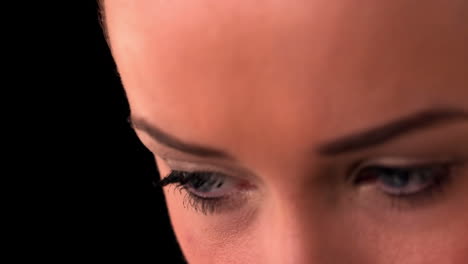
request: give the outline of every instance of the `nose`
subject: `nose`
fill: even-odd
[[[274,205],[272,205],[262,213],[258,223],[261,231],[261,252],[263,261],[259,263],[278,264],[284,264],[347,263],[337,259],[336,252],[331,252],[333,247],[330,243],[331,240],[327,238],[328,229],[332,227],[324,211],[317,207],[310,208],[310,203],[304,202],[298,202],[297,198],[287,201],[283,200]]]

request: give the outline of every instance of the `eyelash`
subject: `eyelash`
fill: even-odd
[[[196,182],[203,184],[205,183],[214,177],[217,177],[217,173],[205,171],[188,172],[184,171],[172,170],[170,174],[161,180],[159,182],[159,186],[163,187],[169,185],[174,184],[177,190],[185,192],[184,202],[184,206],[188,205],[196,211],[198,211],[206,215],[215,213],[219,209],[225,204],[229,198],[212,198],[202,197],[191,192],[188,187],[188,184],[193,184]]]
[[[405,171],[409,173],[420,172],[422,170],[442,168],[446,174],[438,174],[432,178],[430,183],[420,191],[408,194],[384,194],[390,201],[392,208],[400,209],[408,205],[416,207],[433,200],[437,195],[442,193],[445,187],[450,181],[453,175],[452,170],[455,164],[443,163],[437,164],[418,165],[420,166],[397,167],[377,165],[371,165],[358,169],[356,174],[351,177],[352,184],[356,186],[373,183],[379,180],[378,177],[358,177],[364,172],[383,170]],[[220,177],[219,173],[204,171],[190,172],[173,170],[168,176],[159,181],[159,186],[163,187],[169,185],[174,184],[179,191],[184,191],[186,195],[184,198],[184,206],[188,205],[194,209],[206,215],[215,213],[229,202],[229,197],[222,197],[210,198],[199,196],[189,190],[189,185],[198,184],[202,185],[216,177]]]

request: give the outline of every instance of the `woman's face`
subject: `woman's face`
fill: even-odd
[[[173,227],[186,259],[191,263],[454,263],[468,263],[468,249],[468,3],[462,0],[397,1],[305,1],[279,1],[197,0],[189,1],[113,0],[106,2],[106,19],[112,51],[128,97],[137,134],[154,155],[165,185],[165,193]]]

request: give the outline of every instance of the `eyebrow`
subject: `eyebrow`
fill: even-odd
[[[134,128],[145,132],[151,137],[158,142],[170,148],[183,152],[197,156],[208,158],[216,158],[229,159],[234,160],[235,158],[226,152],[224,151],[209,147],[200,145],[193,143],[185,142],[182,140],[175,137],[155,126],[150,124],[149,122],[142,118],[131,116],[129,120],[130,125]]]
[[[446,124],[458,121],[468,120],[468,112],[459,109],[447,108],[441,108],[439,109],[430,109],[415,113],[375,128],[343,137],[321,145],[318,149],[319,154],[326,156],[336,155],[345,153],[352,152],[382,144],[414,131],[417,130],[432,128],[438,125]]]
[[[438,125],[450,123],[454,121],[468,120],[468,112],[458,109],[445,108],[443,109],[428,109],[399,119],[372,129],[346,136],[320,145],[316,151],[323,156],[332,156],[356,151],[380,145],[408,133],[412,132],[416,130],[427,129]],[[153,125],[143,118],[132,116],[128,119],[130,124],[134,129],[144,131],[156,141],[170,148],[189,154],[201,157],[210,158],[217,158],[235,160],[233,156],[223,150],[184,141],[175,137]]]

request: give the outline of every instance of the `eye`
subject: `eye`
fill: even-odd
[[[185,173],[186,177],[186,182],[184,186],[189,192],[200,197],[207,198],[220,198],[225,197],[231,193],[236,190],[236,181],[229,177],[226,176],[208,172],[209,173]],[[173,173],[177,173],[175,170]]]
[[[197,171],[199,172],[190,172],[173,170],[168,176],[162,179],[159,183],[160,186],[164,186],[172,184],[176,184],[177,188],[184,190],[187,194],[185,203],[193,207],[196,211],[200,211],[205,214],[212,213],[221,209],[233,209],[240,206],[243,197],[242,195],[242,191],[249,189],[249,185],[245,182],[236,178],[213,172]]]
[[[366,167],[360,170],[355,179],[355,184],[365,184],[374,183],[377,188],[384,193],[391,196],[397,196],[401,197],[405,196],[409,196],[417,194],[422,194],[440,186],[447,181],[451,173],[450,166],[445,164],[432,164],[434,165],[429,165],[410,167],[400,167],[382,166],[374,165]]]

